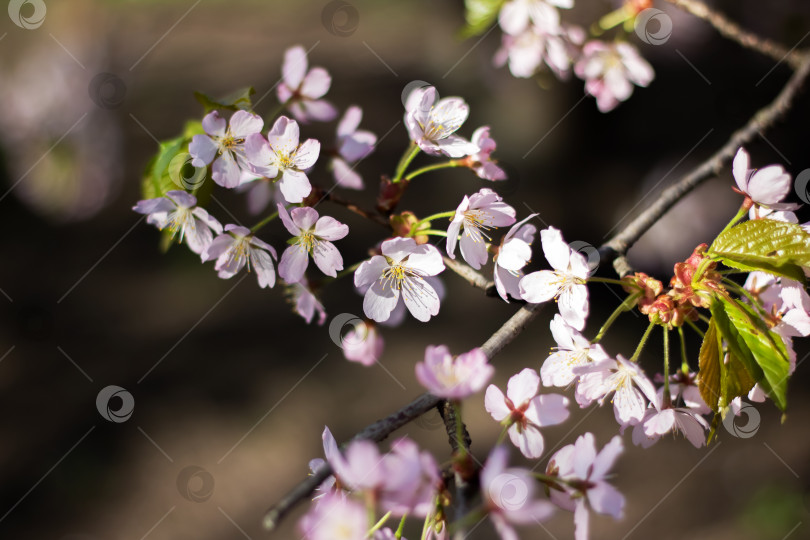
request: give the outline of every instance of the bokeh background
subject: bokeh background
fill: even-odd
[[[327,67],[334,79],[328,98],[342,110],[353,103],[364,107],[363,127],[382,137],[375,153],[358,167],[371,189],[366,193],[343,192],[370,206],[378,176],[391,173],[408,140],[402,120],[402,90],[414,80],[435,84],[442,96],[463,95],[473,111],[461,134],[489,124],[510,181],[496,187],[521,215],[539,211],[538,223],[561,227],[566,238],[599,245],[665,188],[707,157],[777,93],[790,75],[788,68],[722,39],[706,24],[663,3],[674,30],[665,46],[637,45],[656,70],[656,80],[610,114],[600,114],[578,80],[519,80],[491,64],[501,32],[462,42],[454,37],[463,23],[463,2],[352,0],[337,11],[329,1],[129,1],[45,1],[48,10],[39,26],[26,30],[0,15],[0,105],[2,262],[0,274],[0,538],[76,540],[266,538],[260,524],[264,511],[307,473],[307,460],[322,455],[320,433],[327,424],[341,441],[421,393],[412,370],[428,344],[446,343],[457,354],[482,343],[518,306],[487,297],[448,272],[443,277],[448,292],[440,314],[427,326],[410,319],[397,330],[382,329],[387,345],[379,365],[368,368],[347,362],[329,334],[329,320],[341,313],[362,314],[362,303],[348,279],[326,290],[322,298],[331,317],[324,326],[308,325],[290,310],[281,289],[259,290],[252,275],[223,281],[184,247],[160,254],[158,232],[132,211],[145,165],[161,140],[176,136],[187,119],[202,117],[193,90],[219,96],[241,87],[254,85],[260,115],[278,106],[274,93],[285,48],[299,43],[310,50],[310,64]],[[624,521],[594,517],[591,538],[809,539],[808,489],[810,438],[806,344],[798,344],[800,364],[790,386],[790,408],[784,423],[772,404],[756,405],[755,433],[742,439],[720,429],[719,443],[697,451],[683,439],[666,438],[645,452],[629,443],[616,468],[615,484],[628,498]],[[684,200],[630,251],[635,266],[666,280],[673,264],[721,229],[739,204],[728,169]],[[711,3],[744,26],[790,46],[810,46],[810,5],[799,0],[768,3],[746,0]],[[754,165],[781,163],[795,176],[810,166],[806,134],[810,96],[805,90],[783,121],[748,145]],[[415,180],[400,207],[424,214],[455,208],[461,197],[485,185],[467,171],[448,171]],[[496,360],[498,385],[524,366],[538,367],[552,345],[548,310]],[[617,430],[611,409],[574,410],[570,421],[546,431],[548,449],[572,443],[579,432],[593,431],[601,447]],[[325,203],[318,209],[348,223],[353,233],[339,245],[348,264],[359,261],[384,231],[337,206]],[[465,407],[475,455],[482,461],[500,431],[476,396]],[[105,420],[96,409],[97,393],[109,385],[121,386],[134,397],[134,414],[121,424]],[[401,430],[442,459],[449,457],[445,434],[436,412]],[[253,223],[241,195],[219,191],[209,210],[224,222]],[[630,354],[645,325],[629,314],[604,342],[609,352]],[[620,300],[608,287],[595,286],[588,335],[592,335]],[[523,533],[526,538],[565,538],[573,535],[572,515],[560,512],[551,522]],[[591,0],[564,14],[566,20],[588,24],[617,5]],[[306,126],[304,134],[331,145],[335,124]],[[642,359],[652,372],[660,362],[660,338],[652,340]],[[294,538],[299,509],[271,538]],[[263,238],[282,248],[287,234],[274,223]],[[321,162],[310,178],[326,187],[332,180]],[[492,527],[484,522],[469,537],[494,538]],[[35,14],[33,2],[21,6],[28,18]]]

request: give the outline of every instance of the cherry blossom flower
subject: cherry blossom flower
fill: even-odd
[[[215,269],[221,279],[228,279],[232,277],[247,265],[249,272],[252,265],[261,288],[273,287],[275,283],[275,270],[273,262],[277,257],[277,253],[273,247],[254,236],[250,230],[245,227],[229,224],[224,227],[225,232],[214,239],[202,255],[203,262],[216,259]]]
[[[488,387],[485,396],[485,408],[495,420],[508,425],[508,433],[511,440],[527,458],[541,458],[544,448],[544,440],[539,428],[560,424],[568,418],[568,399],[561,395],[555,394],[538,395],[540,379],[536,371],[526,368],[509,379],[506,395],[493,384]]]
[[[469,197],[465,195],[461,203],[457,208],[447,230],[447,236],[446,249],[449,256],[455,260],[455,249],[458,241],[459,231],[463,230],[460,241],[462,257],[473,269],[478,269],[487,262],[488,257],[486,241],[492,241],[487,233],[490,229],[514,224],[516,212],[514,208],[503,202],[501,197],[491,189],[483,188],[478,192]]]
[[[322,436],[324,455],[328,460],[332,459],[336,456],[340,457],[336,440],[327,426],[325,426]],[[317,499],[322,497],[328,493],[339,490],[335,475],[329,475],[316,489],[320,494],[312,499]],[[316,458],[309,461],[309,468],[313,474],[317,473],[322,467],[326,465],[326,461],[320,458]]]
[[[387,321],[402,296],[407,308],[416,319],[425,322],[438,313],[440,306],[440,300],[436,291],[424,280],[425,276],[433,276],[443,271],[445,267],[439,252],[435,247],[429,244],[417,245],[413,238],[393,238],[382,243],[381,247],[382,255],[376,255],[361,264],[355,273],[355,285],[360,288],[368,286],[364,299],[363,307],[366,316],[377,322]]]
[[[523,276],[522,268],[528,263],[531,257],[531,244],[533,243],[536,230],[535,226],[526,222],[539,214],[535,213],[515,224],[511,228],[503,238],[493,258],[495,264],[494,269],[494,279],[497,292],[507,302],[510,295],[514,298],[520,298],[520,292],[519,283]]]
[[[405,123],[412,141],[417,144],[422,151],[432,155],[445,155],[455,159],[479,152],[479,147],[466,139],[454,134],[469,116],[469,107],[462,98],[454,97],[444,98],[436,102],[437,94],[436,90],[433,86],[414,90],[407,98],[406,105]]]
[[[505,172],[498,166],[496,161],[491,159],[491,154],[496,150],[496,142],[489,136],[490,126],[481,126],[473,132],[472,143],[479,147],[479,152],[465,158],[465,162],[469,162],[471,167],[478,177],[486,180],[495,181],[505,180],[507,178]]]
[[[332,104],[325,100],[321,99],[328,91],[331,85],[331,77],[325,69],[319,67],[315,67],[308,71],[307,53],[303,47],[297,46],[286,49],[282,69],[283,79],[277,88],[277,95],[280,102],[285,105],[299,122],[306,123],[311,120],[328,122],[337,117],[338,111]]]
[[[643,59],[634,46],[626,42],[612,43],[595,40],[584,44],[582,57],[576,64],[574,70],[576,75],[585,80],[585,91],[596,98],[598,107],[601,112],[607,112],[615,108],[619,103],[628,99],[633,94],[633,84],[645,87],[654,79],[654,73],[652,67]]]
[[[222,225],[204,209],[196,206],[197,201],[194,196],[182,190],[171,190],[163,197],[139,201],[132,209],[136,212],[148,215],[146,222],[156,226],[161,230],[168,227],[173,239],[179,231],[179,243],[185,240],[190,249],[195,253],[202,255],[211,243],[213,239],[212,230],[218,234],[222,232]]]
[[[698,411],[686,408],[663,407],[660,395],[652,402],[653,407],[647,409],[641,420],[634,427],[632,434],[633,443],[647,449],[665,434],[674,431],[680,431],[697,449],[705,445],[705,430],[709,428],[708,422],[700,415]]]
[[[331,493],[314,502],[309,512],[302,517],[298,524],[299,529],[305,540],[363,540],[367,537],[368,527],[366,509],[362,504],[341,494],[335,494]]]
[[[247,192],[246,199],[248,212],[252,215],[256,215],[264,211],[272,202],[287,202],[281,192],[279,186],[272,178],[268,178],[251,173],[243,173],[240,184],[236,189],[237,192],[242,193]]]
[[[424,362],[417,363],[415,367],[417,380],[434,395],[446,399],[461,400],[483,389],[494,373],[494,369],[488,362],[488,358],[482,350],[477,348],[459,355],[454,359],[446,345],[426,347]]]
[[[810,296],[802,284],[794,280],[784,277],[778,277],[768,273],[760,272],[751,272],[744,285],[745,289],[750,291],[762,304],[764,310],[770,314],[775,324],[773,330],[778,333],[784,338],[797,337],[807,337],[810,333]]]
[[[217,184],[226,188],[233,188],[239,185],[242,171],[250,168],[246,155],[245,142],[250,135],[259,133],[262,129],[264,124],[263,120],[257,115],[240,109],[232,115],[226,129],[225,119],[221,118],[218,112],[214,111],[205,116],[202,121],[202,126],[206,134],[195,135],[189,145],[189,153],[193,158],[192,163],[193,167],[205,167],[213,162],[212,173],[212,178]],[[218,158],[214,159],[218,153]]]
[[[481,490],[487,512],[502,540],[519,540],[512,524],[523,525],[532,525],[546,520],[554,513],[554,506],[547,501],[535,499],[536,482],[531,471],[521,468],[507,468],[508,458],[508,449],[503,446],[497,446],[491,452],[480,473]]]
[[[391,451],[382,458],[385,478],[378,496],[381,508],[395,516],[412,515],[424,518],[433,509],[435,495],[440,478],[438,467],[431,453],[426,451],[420,452],[416,443],[404,437],[392,442]]]
[[[502,43],[493,60],[495,66],[500,67],[508,63],[509,69],[512,75],[519,78],[528,78],[533,76],[540,68],[544,62],[559,78],[564,80],[569,77],[572,64],[579,54],[579,47],[584,40],[584,33],[581,28],[574,26],[561,26],[550,32],[536,26],[532,26],[518,34],[512,35],[507,33],[502,36]]]
[[[583,330],[589,312],[588,293],[586,282],[589,272],[587,261],[583,255],[570,248],[563,238],[559,230],[552,226],[540,232],[543,250],[546,258],[554,270],[543,270],[529,274],[520,280],[520,297],[531,303],[541,303],[554,298],[558,300],[559,310],[566,323],[577,330]]]
[[[554,454],[548,464],[546,474],[558,477],[565,481],[559,485],[563,490],[555,489],[550,490],[551,501],[562,508],[574,512],[575,540],[587,540],[589,529],[589,518],[588,507],[600,514],[608,514],[618,520],[622,518],[625,501],[624,496],[610,484],[605,481],[608,476],[608,472],[623,449],[621,438],[617,434],[597,455],[593,433],[586,433],[578,438],[573,445],[567,445]]]
[[[301,207],[293,208],[289,214],[283,205],[277,204],[279,215],[285,227],[292,236],[291,245],[283,252],[279,266],[279,275],[290,284],[301,280],[306,270],[310,256],[321,271],[328,276],[335,277],[338,271],[343,270],[343,260],[338,250],[331,241],[344,238],[348,233],[348,226],[328,216],[320,217],[317,211],[309,207]]]
[[[701,414],[708,414],[712,411],[706,404],[701,395],[699,389],[697,382],[699,375],[693,372],[685,372],[678,370],[675,374],[671,375],[669,387],[670,389],[671,401],[675,402],[680,398],[686,408],[691,409]],[[655,382],[663,382],[663,377],[658,373],[655,378]],[[658,399],[661,400],[663,395],[663,387],[658,391]]]
[[[308,139],[299,145],[299,126],[295,121],[281,115],[270,130],[266,141],[259,132],[248,136],[245,143],[247,158],[256,171],[269,179],[281,175],[277,180],[281,192],[288,203],[300,203],[311,191],[311,186],[305,171],[314,165],[320,153],[320,143],[314,139]]]
[[[379,333],[375,324],[369,321],[363,321],[357,323],[343,338],[341,342],[341,346],[345,358],[350,361],[359,363],[366,366],[372,366],[382,355],[384,347],[384,341],[382,337]]]
[[[548,33],[555,33],[560,25],[560,16],[555,6],[562,8],[571,8],[574,4],[573,0],[510,0],[503,5],[499,13],[499,24],[505,33],[513,35],[521,34],[531,27],[538,28]]]
[[[750,219],[755,219],[766,216],[774,211],[791,211],[800,208],[798,204],[780,202],[791,193],[792,185],[792,178],[781,165],[772,165],[759,169],[750,169],[750,156],[741,146],[735,156],[732,168],[734,178],[738,189],[746,198],[745,205],[751,205],[749,212]]]
[[[333,439],[326,441],[326,430],[324,434],[325,454],[326,458],[341,485],[352,490],[367,491],[375,493],[383,486],[386,478],[386,472],[383,465],[383,459],[375,443],[369,440],[355,440],[349,443],[342,455]],[[330,444],[327,452],[327,442]]]
[[[322,326],[326,319],[327,315],[324,307],[312,291],[305,277],[298,282],[288,284],[288,292],[290,299],[294,306],[294,311],[303,318],[308,324],[312,322],[316,312],[318,313],[317,325]]]
[[[351,189],[363,189],[364,185],[362,178],[350,165],[368,156],[373,150],[377,140],[376,135],[369,131],[357,129],[362,118],[362,110],[356,106],[351,106],[347,110],[337,127],[337,155],[331,160],[331,167],[337,184],[341,187]]]
[[[566,387],[577,379],[578,375],[574,372],[575,368],[587,365],[591,363],[609,359],[600,344],[593,345],[576,330],[568,325],[559,314],[555,314],[550,326],[554,338],[557,344],[557,351],[552,353],[542,364],[540,374],[544,386]]]
[[[619,355],[614,359],[609,359],[575,369],[575,373],[581,375],[576,392],[576,397],[579,404],[584,407],[597,399],[602,405],[609,394],[613,394],[614,412],[617,422],[623,426],[637,424],[645,415],[647,400],[654,402],[656,398],[656,392],[652,383],[638,365]]]

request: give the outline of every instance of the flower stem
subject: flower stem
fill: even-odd
[[[399,525],[395,533],[395,537],[397,540],[401,540],[404,531],[404,527],[407,516],[406,512],[402,517]]]
[[[693,330],[703,339],[705,336],[704,332],[699,329],[695,323],[687,319],[686,321]]]
[[[279,213],[280,212],[276,211],[265,218],[261,221],[256,224],[251,228],[251,232],[256,232],[262,228],[267,224],[278,217]]]
[[[662,408],[671,408],[671,398],[669,384],[669,355],[670,351],[669,348],[669,330],[664,327],[664,365],[663,369],[664,375],[664,387],[662,403]]]
[[[600,329],[598,333],[591,343],[595,344],[599,342],[613,323],[618,317],[622,313],[626,311],[630,311],[635,304],[641,293],[635,293],[630,295],[618,306]]]
[[[418,233],[422,232],[417,230],[425,223],[431,222],[432,220],[444,218],[451,218],[455,215],[455,211],[448,211],[431,215],[421,219],[414,223],[411,227],[410,231],[409,236],[414,236]]]
[[[401,181],[406,169],[419,152],[420,148],[412,141],[406,150],[397,166],[395,176],[392,180],[392,183],[397,183]]]
[[[497,446],[503,443],[507,435],[509,425],[504,425],[504,426],[501,433],[500,434],[495,446]]]
[[[620,280],[607,278],[597,277],[588,277],[587,280],[588,283],[595,282],[605,283],[618,285],[623,287],[626,283]]]
[[[737,213],[732,219],[717,236],[719,237],[722,234],[737,223],[744,216],[748,214],[748,209],[744,205],[740,207]]]
[[[370,537],[378,530],[384,525],[391,515],[391,511],[388,512],[368,530],[367,536]],[[373,509],[371,515],[373,520],[374,515]]]
[[[461,160],[449,160],[449,161],[431,165],[426,166],[416,170],[407,175],[404,179],[408,181],[412,180],[415,177],[428,172],[445,168],[451,168],[461,166]]]
[[[630,362],[637,362],[640,355],[656,323],[650,322],[637,347],[636,350],[630,360]]]
[[[678,327],[679,336],[680,340],[682,361],[681,371],[685,374],[690,370],[687,357],[685,339],[684,333],[682,327]]]

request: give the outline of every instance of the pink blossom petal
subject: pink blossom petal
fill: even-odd
[[[792,186],[791,176],[779,165],[771,165],[756,171],[750,179],[748,187],[748,192],[752,199],[759,204],[766,205],[778,203],[790,193]]]
[[[524,414],[530,421],[539,427],[543,427],[557,425],[564,422],[569,416],[568,406],[569,400],[564,396],[557,394],[544,394],[533,398]]]
[[[512,442],[521,452],[524,456],[531,459],[543,456],[544,444],[543,437],[539,430],[532,425],[528,425],[521,429],[518,424],[514,424],[508,428],[508,434]]]
[[[295,104],[303,108],[303,120],[313,120],[321,122],[329,122],[335,119],[338,114],[337,108],[328,101],[324,100],[305,100]]]
[[[272,288],[275,283],[275,268],[271,257],[268,252],[261,250],[253,249],[251,252],[251,261],[260,287],[263,288],[268,287]]]
[[[575,540],[589,540],[589,513],[584,499],[580,499],[576,502],[576,506],[574,512],[575,536]]]
[[[368,131],[358,131],[349,137],[343,138],[340,143],[339,152],[342,157],[351,162],[359,160],[366,157],[372,152],[377,141],[377,136]]]
[[[284,226],[287,230],[292,236],[299,236],[301,232],[300,228],[295,224],[289,214],[284,205],[278,202],[277,207],[279,214],[279,216]]]
[[[365,315],[376,322],[382,322],[388,319],[391,313],[399,300],[400,294],[400,290],[390,286],[385,285],[378,279],[371,284],[364,297],[363,307]]]
[[[506,404],[505,397],[502,391],[494,385],[490,384],[487,388],[485,395],[485,408],[496,421],[500,422],[510,415],[511,411]]]
[[[307,169],[313,166],[317,160],[320,150],[320,143],[314,139],[308,139],[302,143],[295,153],[294,163],[296,168],[303,170]]]
[[[515,236],[515,237],[506,240],[498,254],[497,265],[509,271],[516,272],[522,269],[531,258],[531,248],[529,243]]]
[[[362,119],[362,110],[359,106],[353,105],[348,107],[337,127],[337,135],[340,137],[345,137],[350,135],[356,131]]]
[[[486,244],[477,236],[473,237],[468,229],[465,229],[460,242],[460,248],[462,256],[467,263],[474,269],[480,269],[482,265],[486,264],[488,259],[488,254]],[[449,244],[449,236],[448,241]]]
[[[547,270],[541,270],[527,275],[522,278],[519,285],[521,298],[531,303],[540,303],[548,301],[552,299],[559,293],[561,279],[557,273]]]
[[[440,307],[440,300],[436,292],[423,278],[416,276],[412,276],[407,279],[407,283],[403,286],[402,295],[406,306],[412,315],[418,320],[424,322],[429,321],[431,317],[438,314]]]
[[[285,116],[281,116],[276,121],[268,134],[267,139],[272,149],[276,152],[281,152],[286,155],[290,155],[298,147],[300,130],[297,122]]]
[[[571,286],[563,290],[559,297],[558,305],[560,313],[567,323],[573,328],[581,331],[584,327],[589,312],[588,293],[586,285],[579,285]]]
[[[590,460],[593,463],[592,478],[601,479],[605,477],[614,464],[619,455],[623,452],[623,444],[620,436],[616,435],[608,442],[598,454]],[[591,442],[593,446],[593,437],[591,434]]]
[[[203,130],[209,135],[217,137],[224,137],[226,133],[226,128],[227,124],[224,118],[219,115],[218,111],[212,111],[203,118],[202,123]]]
[[[312,230],[317,221],[319,216],[317,211],[310,207],[297,207],[292,209],[290,213],[292,222],[301,232]]]
[[[308,252],[300,245],[290,245],[283,253],[278,268],[279,274],[287,283],[294,283],[300,281],[303,277],[307,267],[309,259]]]
[[[361,288],[366,287],[381,277],[384,270],[389,266],[385,258],[379,255],[375,255],[370,259],[360,264],[354,275],[354,283],[356,287]]]
[[[361,176],[344,160],[336,157],[332,159],[331,166],[336,183],[342,188],[360,190],[364,189],[364,184]]]
[[[554,270],[561,271],[565,271],[568,269],[571,251],[569,246],[563,239],[560,231],[552,226],[542,230],[540,234],[543,251],[546,258]]]
[[[536,371],[530,368],[524,368],[523,370],[509,379],[507,389],[507,396],[517,407],[530,400],[537,395],[540,383],[540,379]]]
[[[748,154],[744,148],[740,146],[734,158],[732,168],[734,178],[739,190],[745,193],[748,193],[748,188],[750,159]]]
[[[347,236],[350,228],[346,225],[341,223],[335,219],[329,216],[322,216],[315,224],[314,232],[316,236],[325,240],[334,241],[339,240]]]
[[[230,119],[230,131],[232,136],[239,138],[243,138],[253,133],[257,133],[261,131],[264,125],[264,122],[260,116],[243,110],[239,110],[234,113]]]
[[[301,85],[308,67],[307,56],[305,49],[301,46],[297,46],[289,48],[285,52],[282,68],[283,80],[289,87],[296,89]]]
[[[330,241],[318,241],[313,248],[312,258],[317,267],[326,275],[332,277],[336,277],[337,271],[343,270],[343,259],[338,249]]]
[[[279,188],[285,200],[289,203],[301,203],[311,192],[311,186],[307,176],[302,172],[287,169],[282,172],[280,180],[278,182]]]
[[[314,67],[307,73],[302,82],[300,91],[303,96],[312,99],[318,99],[327,93],[331,85],[331,77],[325,69],[320,67]]]
[[[446,156],[453,158],[459,158],[475,154],[479,151],[478,146],[462,137],[455,135],[449,135],[444,138],[435,141],[439,151]]]
[[[224,152],[219,158],[214,161],[212,169],[212,179],[219,185],[226,188],[236,188],[239,184],[241,175],[241,171],[235,160],[230,152]]]
[[[189,144],[189,154],[193,157],[192,164],[195,167],[204,167],[210,164],[216,156],[218,148],[215,142],[207,135],[198,134],[194,136]]]
[[[588,490],[588,500],[592,508],[598,513],[610,515],[616,519],[621,519],[623,516],[623,510],[625,502],[624,496],[613,486],[605,482],[598,482],[594,487]]]

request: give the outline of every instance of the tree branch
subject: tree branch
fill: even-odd
[[[738,43],[744,47],[754,50],[775,60],[779,63],[786,61],[794,70],[798,69],[804,59],[802,53],[785,47],[770,40],[762,38],[743,29],[720,13],[712,10],[702,2],[695,0],[666,0],[699,18],[703,19],[713,26],[721,35]]]
[[[378,442],[383,440],[391,433],[438,405],[441,399],[429,393],[424,393],[417,398],[394,413],[368,426],[354,436],[351,440],[368,439]],[[264,515],[263,525],[266,530],[273,530],[295,505],[311,495],[314,491],[332,472],[331,467],[327,463],[314,474],[309,476],[296,486]],[[515,338],[536,316],[542,308],[542,304],[527,304],[520,309],[497,330],[481,347],[490,360]]]
[[[687,194],[704,181],[719,174],[725,164],[731,160],[739,147],[751,141],[755,135],[769,128],[789,110],[800,88],[810,73],[810,54],[802,53],[802,62],[774,101],[756,113],[744,127],[734,132],[727,143],[708,159],[673,185],[663,191],[651,205],[615,236],[598,249],[602,260],[613,261],[617,272],[621,277],[632,271],[624,256],[629,248],[671,208]]]
[[[494,287],[494,282],[489,280],[484,276],[469,266],[458,261],[445,256],[443,258],[446,267],[463,278],[471,285],[486,291],[492,287]]]

